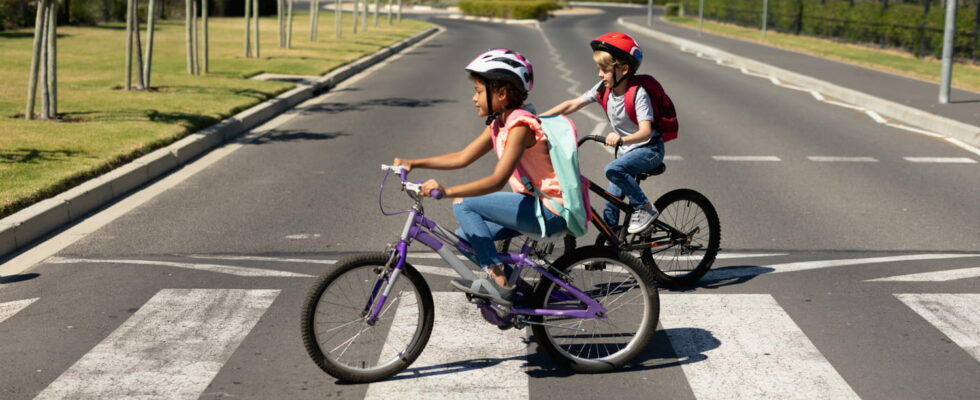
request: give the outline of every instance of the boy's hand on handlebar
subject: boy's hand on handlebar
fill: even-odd
[[[395,166],[400,166],[404,168],[406,173],[407,173],[411,172],[412,168],[412,160],[397,158],[395,158],[392,165]]]
[[[434,179],[429,179],[422,184],[421,189],[421,194],[425,197],[429,197],[433,190],[438,190],[442,192],[440,193],[445,193],[446,191],[444,187]]]
[[[622,145],[622,140],[621,136],[615,133],[611,132],[606,137],[605,141],[605,145],[612,147],[614,147]]]

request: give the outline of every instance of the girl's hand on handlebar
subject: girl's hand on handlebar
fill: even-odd
[[[429,179],[422,184],[421,188],[421,192],[422,196],[426,197],[430,197],[430,195],[434,190],[438,190],[442,193],[446,193],[446,189],[439,183],[433,179]]]
[[[605,145],[610,147],[614,147],[622,145],[622,141],[621,136],[616,133],[610,132],[606,137],[605,141]]]
[[[412,168],[412,160],[397,158],[395,158],[392,165],[395,166],[399,166],[403,167],[406,173],[407,173],[411,172]]]

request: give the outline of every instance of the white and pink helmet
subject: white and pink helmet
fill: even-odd
[[[530,62],[518,52],[507,49],[491,49],[479,55],[468,64],[465,69],[477,75],[489,80],[506,80],[514,83],[528,92],[533,88],[533,70]]]

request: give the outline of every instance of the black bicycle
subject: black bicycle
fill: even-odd
[[[592,207],[592,225],[598,229],[596,244],[615,247],[635,254],[650,268],[658,282],[665,287],[678,288],[691,286],[707,273],[714,261],[720,248],[720,223],[716,210],[706,197],[693,189],[677,189],[660,196],[653,204],[661,213],[648,230],[637,234],[628,234],[624,224],[610,227],[603,220],[601,214]],[[623,199],[613,195],[587,177],[591,191],[620,209],[623,215],[622,221],[628,221],[636,210]],[[543,258],[552,255],[561,255],[569,252],[577,246],[575,237],[567,234],[561,242],[548,244],[541,248],[536,255]],[[638,182],[666,172],[666,165],[662,163],[659,167],[635,176]],[[579,139],[578,146],[588,141],[605,142],[604,136],[590,135]],[[510,240],[498,241],[498,249],[505,252],[510,245]]]

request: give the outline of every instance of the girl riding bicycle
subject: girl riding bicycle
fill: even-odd
[[[479,116],[486,117],[487,127],[465,148],[457,152],[416,160],[395,158],[394,165],[408,169],[421,168],[448,170],[466,167],[492,150],[498,155],[498,162],[490,175],[468,183],[446,187],[432,178],[423,184],[421,193],[427,197],[432,190],[440,190],[447,197],[454,197],[453,210],[461,228],[456,232],[472,246],[479,266],[488,272],[490,279],[451,281],[454,288],[479,297],[488,298],[504,305],[510,305],[516,279],[507,279],[511,269],[499,259],[494,241],[515,237],[525,232],[541,232],[535,209],[541,201],[526,189],[521,180],[527,176],[534,187],[561,204],[562,195],[550,158],[545,135],[540,126],[540,120],[524,107],[524,103],[533,85],[533,73],[531,63],[519,53],[508,49],[493,49],[480,54],[466,66],[474,91],[472,99]],[[549,202],[542,202],[546,236],[566,230],[566,222]],[[497,192],[508,182],[514,192]]]

